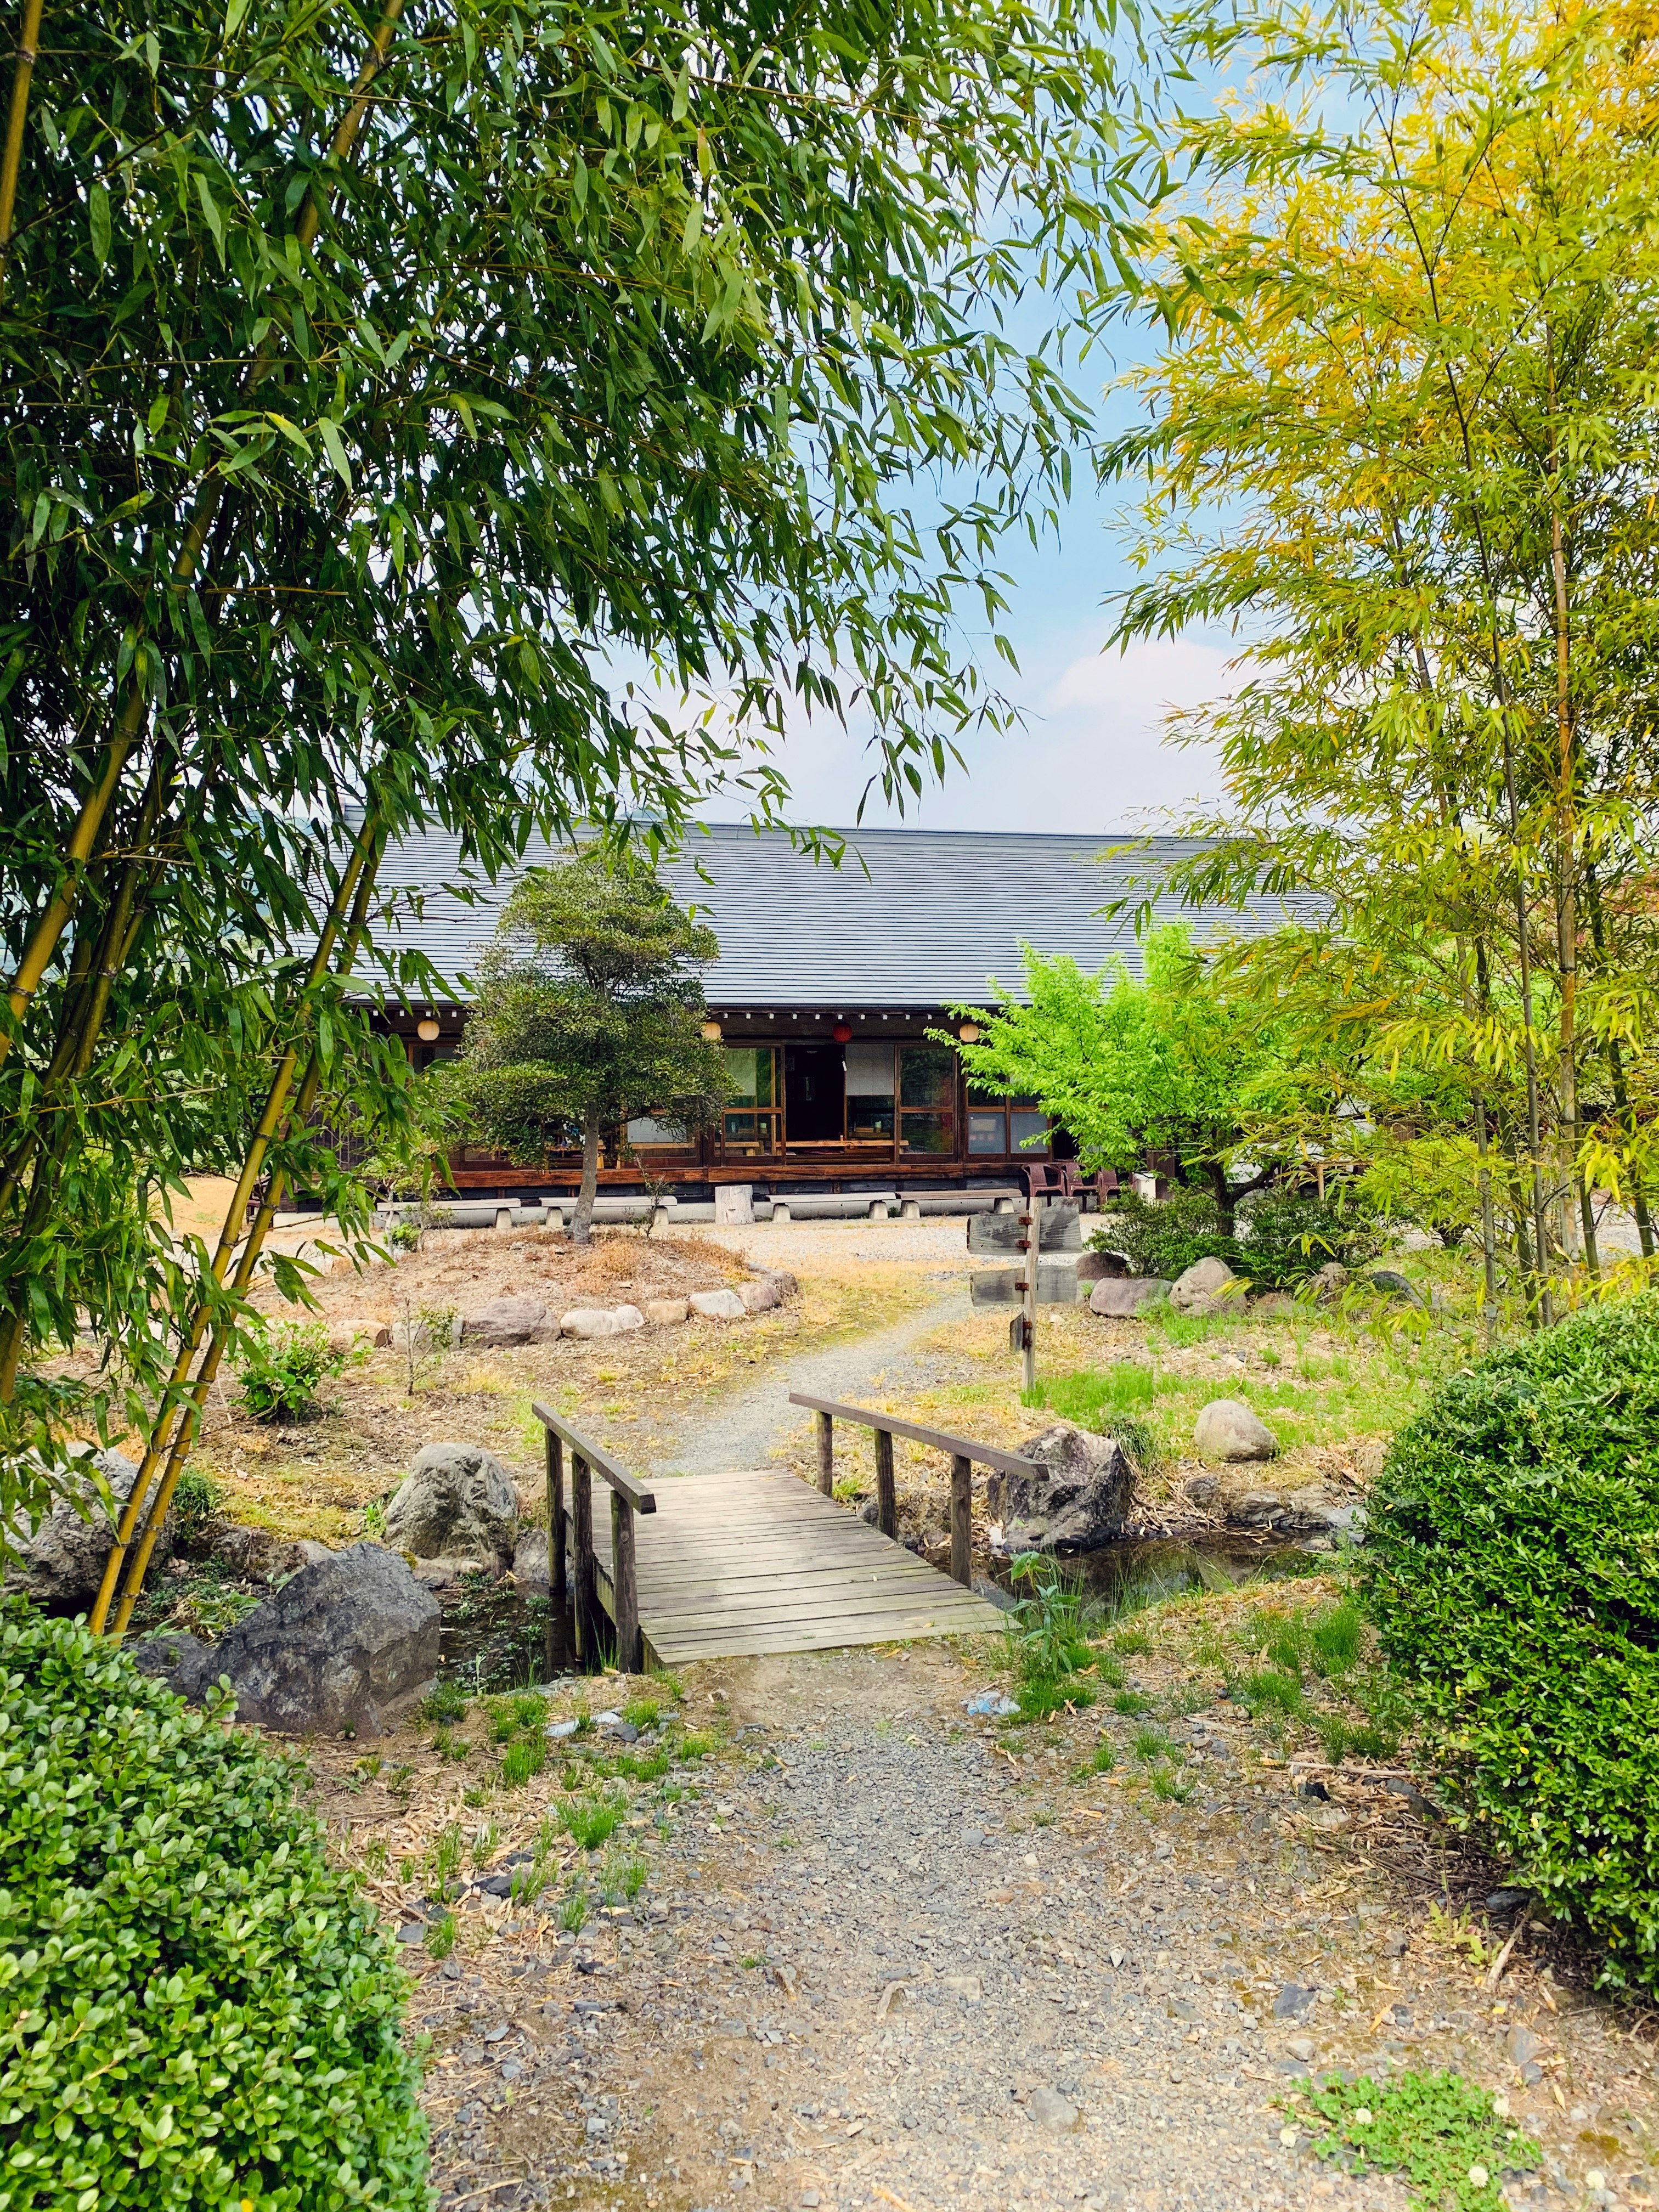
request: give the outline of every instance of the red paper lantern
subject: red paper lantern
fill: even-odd
[[[832,1036],[836,1042],[844,1044],[852,1040],[853,1031],[850,1024],[843,1020],[836,1023],[832,1030]]]

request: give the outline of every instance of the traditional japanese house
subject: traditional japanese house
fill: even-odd
[[[785,832],[714,824],[661,871],[682,904],[695,905],[718,935],[721,953],[705,975],[710,1029],[726,1048],[731,1090],[720,1127],[695,1138],[648,1119],[635,1121],[605,1159],[603,1188],[640,1190],[642,1172],[691,1198],[714,1183],[748,1182],[762,1192],[958,1188],[1013,1182],[1020,1163],[1071,1152],[1065,1132],[1049,1128],[1035,1100],[970,1091],[957,1050],[937,1035],[971,1036],[956,1009],[1021,996],[1023,945],[1073,957],[1091,972],[1119,955],[1133,973],[1140,960],[1133,919],[1101,912],[1158,861],[1184,849],[1179,840],[1156,840],[1133,855],[1106,859],[1110,835],[851,830],[838,868],[797,851]],[[419,1067],[457,1049],[466,1017],[466,977],[494,933],[495,913],[510,884],[464,886],[456,840],[434,833],[392,848],[381,869],[381,886],[417,893],[392,941],[418,947],[454,985],[453,999],[401,1008],[387,1018]],[[576,1152],[526,1169],[468,1147],[452,1160],[453,1186],[478,1195],[571,1188],[580,1173]],[[1198,916],[1164,898],[1156,918],[1193,921],[1197,937],[1272,930],[1285,917],[1277,900]],[[528,867],[558,857],[538,842],[526,854]]]

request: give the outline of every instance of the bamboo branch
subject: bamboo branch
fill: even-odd
[[[5,277],[15,222],[15,206],[33,65],[37,58],[44,0],[25,0],[23,22],[18,44],[3,157],[0,157],[0,297],[3,297]]]
[[[94,1632],[100,1632],[156,1468],[167,1450],[180,1397],[209,1326],[213,1304],[210,1293],[199,1300],[161,1398],[144,1455],[125,1504],[88,1624]],[[222,1284],[232,1255],[242,1235],[247,1206],[270,1146],[282,1123],[298,1058],[297,1044],[290,1042],[279,1062],[226,1213],[209,1273],[215,1288]],[[346,927],[352,957],[375,872],[364,866],[374,848],[378,867],[379,824],[372,811],[363,825],[331,904],[307,979],[307,994],[317,988],[328,970],[342,925]]]
[[[131,1560],[111,1633],[117,1639],[125,1632],[182,1469],[193,1443],[206,1398],[222,1360],[227,1333],[222,1317],[216,1321],[168,1455],[143,1535]],[[258,1212],[247,1231],[231,1291],[239,1297],[250,1285],[284,1188],[285,1176],[280,1169],[272,1174]],[[375,830],[374,858],[362,870],[343,946],[342,972],[349,976],[366,924],[383,845]],[[323,1073],[321,1054],[314,1046],[288,1120],[289,1127],[305,1121],[314,1103]],[[91,1627],[100,1632],[131,1534],[128,1511],[123,1510],[126,1535],[111,1551]],[[161,1447],[154,1440],[145,1462],[152,1466]],[[127,1507],[140,1489],[136,1479]],[[204,1320],[208,1310],[205,1301],[198,1317]]]
[[[124,770],[149,721],[148,699],[136,656],[133,681],[112,735],[98,782],[84,801],[67,853],[65,874],[32,933],[9,989],[11,1021],[0,1033],[0,1061],[3,1061],[19,1032],[77,902],[83,871],[94,849]],[[329,172],[337,171],[355,149],[375,80],[384,67],[404,0],[389,0],[353,86],[351,101],[330,143]],[[176,594],[190,587],[223,496],[227,479],[215,470],[198,489],[185,538],[170,572],[169,588]],[[331,198],[331,183],[312,181],[302,205],[295,233],[302,253],[313,246]],[[243,382],[243,398],[251,397],[276,362],[275,329],[260,342]],[[21,146],[21,118],[15,85],[12,126]]]

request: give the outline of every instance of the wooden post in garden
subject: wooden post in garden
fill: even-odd
[[[971,1505],[972,1462],[968,1457],[956,1454],[951,1462],[951,1507],[950,1510],[951,1572],[952,1578],[963,1587],[971,1587]]]
[[[586,1460],[579,1454],[572,1454],[572,1510],[574,1577],[574,1613],[577,1655],[584,1665],[592,1666],[596,1659],[596,1623],[598,1608],[595,1580],[592,1524],[592,1477]]]
[[[833,1495],[834,1455],[834,1430],[833,1417],[820,1411],[816,1415],[817,1488],[825,1498]]]
[[[874,1432],[877,1486],[878,1525],[881,1534],[891,1539],[896,1539],[896,1509],[893,1438],[890,1431],[878,1428]]]
[[[1025,1263],[1022,1285],[1022,1391],[1028,1396],[1035,1392],[1036,1377],[1036,1360],[1037,1294],[1041,1243],[1042,1199],[1033,1194],[1028,1203]]]
[[[548,1680],[563,1669],[567,1656],[567,1568],[563,1530],[563,1440],[550,1428],[545,1432],[547,1505],[549,1532],[548,1569],[549,1613],[545,1640],[545,1656]]]
[[[639,1628],[634,1510],[628,1499],[614,1488],[611,1492],[612,1572],[617,1668],[625,1674],[642,1672]]]

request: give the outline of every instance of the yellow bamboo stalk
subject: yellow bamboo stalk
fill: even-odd
[[[3,295],[15,220],[15,205],[33,64],[37,58],[43,9],[42,0],[26,0],[21,31],[15,53],[15,64],[3,157],[0,157],[0,298]]]
[[[94,849],[123,772],[149,721],[148,695],[136,675],[112,736],[97,782],[83,804],[67,851],[64,877],[33,931],[8,992],[12,1022],[0,1034],[0,1062],[6,1059],[78,901],[83,871]],[[404,0],[388,0],[367,56],[353,83],[351,101],[331,143],[330,165],[336,168],[349,157],[368,112],[372,88],[385,64]],[[214,473],[198,491],[185,540],[170,571],[169,587],[176,592],[186,589],[195,575],[225,490],[224,477]],[[295,234],[304,252],[314,246],[331,195],[313,182],[302,207]],[[276,363],[275,334],[268,334],[257,350],[244,381],[243,397],[251,397]],[[15,83],[12,125],[21,147],[22,121]]]
[[[155,1469],[167,1451],[182,1391],[209,1325],[212,1303],[206,1297],[199,1302],[167,1384],[143,1461],[124,1506],[89,1621],[94,1632],[100,1632]],[[283,1119],[298,1057],[297,1046],[290,1042],[279,1062],[223,1221],[210,1271],[215,1285],[221,1284],[243,1230],[247,1206],[271,1142]],[[359,908],[365,917],[374,871],[365,875],[365,864],[378,838],[378,827],[373,814],[367,817],[331,904],[307,975],[307,990],[313,990],[328,969],[343,922],[347,927],[353,952],[362,925],[356,921]],[[345,913],[351,902],[350,922]]]

